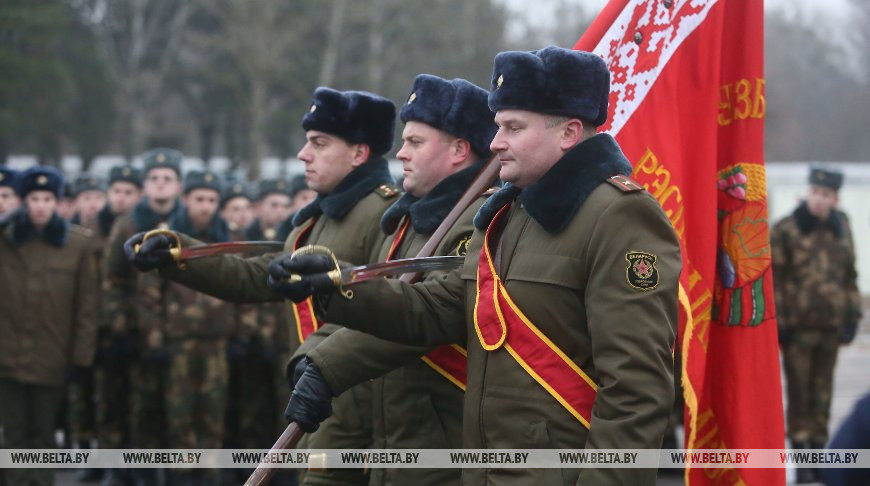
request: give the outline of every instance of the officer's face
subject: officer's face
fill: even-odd
[[[181,191],[181,182],[177,173],[171,169],[162,167],[150,170],[146,176],[144,184],[144,192],[146,197],[155,201],[164,202],[177,198]]]
[[[436,185],[443,179],[452,173],[454,165],[452,156],[455,152],[454,144],[457,139],[425,123],[410,121],[404,127],[402,136],[403,144],[396,157],[403,163],[403,189],[416,197],[424,197]]]
[[[219,196],[218,192],[212,189],[202,188],[197,188],[189,191],[184,198],[184,203],[187,208],[189,218],[196,227],[201,229],[207,226],[211,221],[218,208],[219,202]]]
[[[54,212],[57,207],[58,201],[57,197],[50,191],[37,190],[27,194],[24,199],[25,206],[29,217],[33,225],[38,228],[44,227],[50,220]]]
[[[332,192],[339,182],[355,168],[365,162],[368,155],[368,146],[361,144],[349,144],[341,138],[322,132],[310,129],[306,134],[307,142],[296,156],[305,163],[305,175],[307,186],[318,193],[325,194]]]
[[[2,186],[4,187],[0,187],[0,217],[9,214],[13,211],[18,208],[20,204],[20,200],[17,195],[11,187]]]
[[[499,176],[503,181],[510,182],[521,189],[536,181],[554,165],[563,155],[563,140],[561,126],[547,127],[547,121],[550,117],[537,113],[521,110],[499,110],[494,119],[499,128],[490,146],[492,152],[496,154],[501,165]]]
[[[141,196],[141,192],[135,184],[129,182],[119,181],[115,181],[109,188],[107,192],[107,197],[110,210],[113,214],[121,214],[126,212],[132,208],[139,200]]]
[[[831,212],[836,206],[838,202],[838,192],[831,188],[823,186],[810,185],[807,197],[807,206],[809,211],[815,216],[823,220],[827,219]]]
[[[94,219],[106,203],[106,196],[102,191],[96,190],[88,190],[77,195],[74,201],[75,211],[79,216],[82,221],[90,221]]]
[[[251,203],[246,197],[235,197],[226,202],[221,212],[221,216],[228,222],[233,224],[238,228],[244,228],[248,226],[253,219],[253,213]]]
[[[291,200],[289,195],[281,193],[272,193],[265,196],[259,203],[259,216],[262,226],[269,228],[273,228],[290,216],[290,208]]]

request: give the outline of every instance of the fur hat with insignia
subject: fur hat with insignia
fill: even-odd
[[[183,159],[183,155],[180,151],[168,148],[155,148],[142,153],[142,157],[144,168],[144,173],[146,177],[150,170],[157,168],[169,168],[175,171],[181,177],[181,164]]]
[[[552,115],[579,118],[598,126],[606,122],[610,84],[610,74],[606,64],[600,57],[592,53],[549,46],[536,51],[507,51],[496,54],[488,103],[491,110],[517,109]]]
[[[0,187],[12,187],[14,190],[14,184],[16,176],[18,172],[5,166],[0,166]]]
[[[126,182],[134,184],[141,189],[143,176],[141,170],[128,165],[118,166],[111,168],[109,175],[109,186],[116,182]]]
[[[23,198],[32,191],[41,190],[52,192],[56,197],[61,198],[64,194],[64,176],[58,169],[48,166],[33,166],[20,173],[16,179],[15,189],[19,197]]]
[[[494,115],[487,105],[488,92],[481,88],[463,79],[448,80],[428,74],[420,74],[415,79],[410,96],[401,109],[400,118],[402,122],[415,121],[425,123],[456,137],[467,140],[476,154],[485,157],[490,154],[489,146],[497,130],[494,120]]]
[[[228,184],[221,200],[221,207],[225,206],[227,202],[238,197],[241,197],[252,201],[251,195],[245,183],[238,181]]]
[[[223,189],[220,178],[213,172],[207,170],[205,171],[190,171],[185,177],[183,183],[183,192],[186,194],[195,189],[211,189],[221,194]]]
[[[89,173],[80,173],[73,182],[73,191],[71,195],[75,197],[86,191],[104,191],[101,181],[97,176]]]
[[[829,170],[819,167],[812,167],[810,171],[808,183],[812,185],[827,187],[838,191],[842,187],[844,179],[844,175],[842,172],[834,170]]]
[[[325,87],[318,87],[314,92],[310,109],[303,117],[302,126],[304,130],[317,130],[337,136],[352,144],[364,143],[368,145],[372,156],[380,156],[386,153],[392,148],[394,136],[396,109],[392,101],[372,93],[361,91],[339,91]]]
[[[279,194],[290,195],[289,190],[289,184],[285,181],[281,179],[269,179],[267,180],[263,180],[258,184],[257,200],[261,200],[270,194],[276,193]]]

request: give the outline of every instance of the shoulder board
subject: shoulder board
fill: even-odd
[[[644,187],[637,182],[630,178],[623,175],[617,175],[607,179],[606,181],[623,192],[628,193],[642,191],[644,190]]]
[[[391,184],[382,184],[373,190],[380,196],[385,199],[389,199],[394,197],[400,194],[400,190],[395,186]]]
[[[497,187],[491,187],[481,194],[481,197],[489,197],[499,190],[499,188]]]

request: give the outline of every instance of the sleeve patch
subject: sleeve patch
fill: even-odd
[[[658,257],[654,254],[642,251],[629,251],[625,253],[626,269],[626,280],[629,286],[634,289],[644,291],[655,289],[659,282],[659,276],[656,264]]]

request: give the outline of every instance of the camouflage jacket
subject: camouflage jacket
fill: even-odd
[[[827,221],[821,221],[808,211],[806,204],[802,203],[793,213],[776,224],[771,233],[774,284],[778,323],[781,328],[827,329],[836,330],[847,320],[860,318],[860,297],[856,283],[855,254],[849,222],[845,213],[834,210]]]

